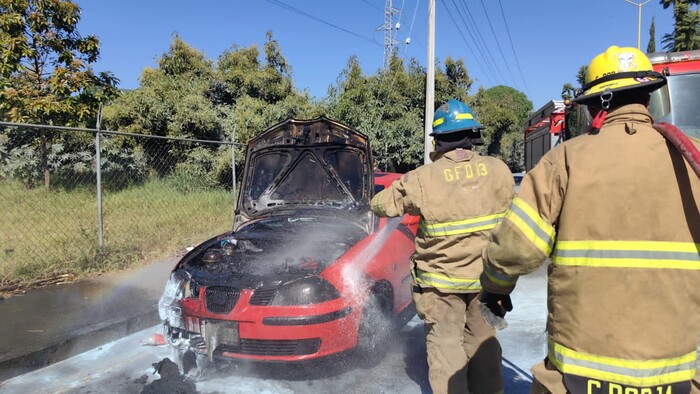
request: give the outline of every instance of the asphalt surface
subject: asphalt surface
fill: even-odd
[[[52,364],[114,340],[142,330],[158,323],[157,303],[176,259],[171,258],[138,268],[101,276],[69,284],[54,285],[36,289],[0,301],[0,354],[0,381]]]
[[[158,331],[157,302],[176,259],[171,259],[133,270],[107,275],[76,283],[36,289],[25,294],[0,301],[0,313],[7,318],[0,320],[0,383],[0,392],[65,392],[74,393],[115,392],[139,392],[144,385],[156,379],[151,364],[171,355],[167,347],[143,346]],[[287,370],[269,370],[243,367],[225,370],[219,375],[197,384],[199,392],[229,392],[235,382],[236,392],[331,392],[342,386],[352,392],[385,392],[430,393],[421,320],[414,318],[402,331],[388,348],[377,365],[365,365],[364,360],[329,369],[315,370],[290,377]],[[546,272],[544,267],[534,274],[521,278],[513,295],[514,311],[507,315],[509,326],[498,334],[503,349],[505,393],[528,393],[531,377],[528,369],[545,356]]]

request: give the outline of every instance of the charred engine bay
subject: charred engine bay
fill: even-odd
[[[180,266],[189,272],[194,283],[203,286],[226,286],[241,289],[258,289],[279,286],[287,282],[304,277],[318,275],[330,264],[368,234],[359,227],[336,218],[294,217],[285,217],[257,221],[243,227],[236,232],[223,235],[209,241],[194,250],[182,261]]]

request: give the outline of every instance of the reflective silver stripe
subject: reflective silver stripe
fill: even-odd
[[[638,241],[561,241],[557,242],[552,258],[553,263],[559,265],[636,268],[700,269],[700,244],[685,242]]]
[[[416,270],[414,277],[416,283],[423,285],[440,289],[458,290],[467,291],[480,291],[481,287],[480,280],[471,278],[455,278],[444,275]]]
[[[496,271],[488,264],[484,264],[484,273],[490,281],[500,286],[504,287],[508,287],[513,286],[516,282],[518,278],[517,276],[512,276]]]
[[[678,357],[650,360],[634,360],[594,355],[586,353],[575,351],[555,342],[550,339],[548,343],[548,353],[550,361],[563,373],[569,373],[577,375],[606,381],[635,386],[652,386],[687,381],[691,380],[695,374],[696,351]]]
[[[464,234],[492,229],[503,220],[504,213],[496,214],[478,217],[456,221],[441,223],[428,224],[421,220],[420,225],[425,235],[433,237],[438,236],[444,236]]]

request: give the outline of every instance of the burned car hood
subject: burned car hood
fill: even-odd
[[[371,152],[368,138],[352,128],[324,117],[311,120],[289,119],[270,128],[247,144],[245,166],[237,208],[235,228],[250,220],[273,214],[302,209],[346,211],[359,207],[366,207],[370,200],[373,187]]]

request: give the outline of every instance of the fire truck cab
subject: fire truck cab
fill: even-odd
[[[668,81],[667,85],[653,92],[650,98],[649,111],[656,122],[667,122],[673,124],[689,136],[700,139],[700,50],[680,52],[659,52],[647,54],[652,64],[654,70],[665,75]],[[525,167],[527,172],[533,168],[545,153],[565,140],[587,132],[590,128],[591,118],[586,107],[582,105],[572,105],[562,100],[552,100],[537,111],[533,112],[523,125],[525,137]]]
[[[654,70],[663,73],[668,78],[668,85],[652,93],[649,109],[656,122],[668,122],[679,128],[686,134],[692,137],[700,138],[700,50],[665,53],[651,53],[647,55],[652,63]]]

